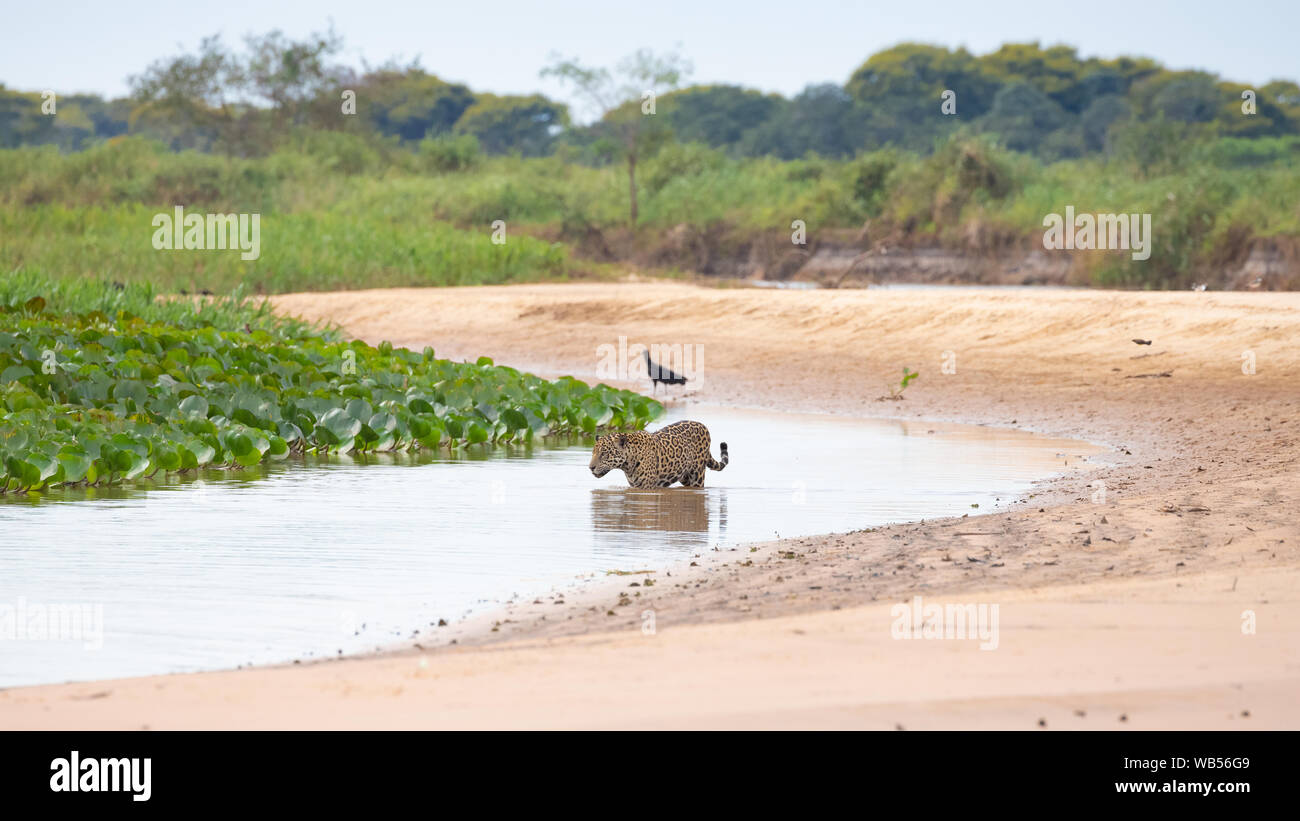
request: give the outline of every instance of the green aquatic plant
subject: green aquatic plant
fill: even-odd
[[[879,397],[878,401],[888,400],[895,401],[900,400],[904,398],[903,393],[911,382],[920,375],[906,366],[902,370],[902,378],[897,386],[891,385],[888,387],[889,393],[885,396]]]
[[[294,325],[246,324],[236,331],[194,321],[146,319],[123,309],[113,317],[100,310],[58,315],[47,310],[43,297],[0,303],[0,493],[40,490],[58,485],[102,484],[210,467],[250,466],[300,453],[336,453],[455,448],[527,440],[546,435],[641,427],[663,414],[662,404],[638,394],[565,377],[550,381],[481,358],[472,364],[438,359],[430,347],[419,353],[385,343],[375,346]]]

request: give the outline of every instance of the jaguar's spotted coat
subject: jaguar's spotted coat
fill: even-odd
[[[594,447],[590,464],[591,471],[599,479],[615,468],[623,470],[631,487],[638,488],[668,487],[679,482],[686,487],[703,487],[706,468],[721,471],[730,462],[726,442],[720,444],[721,460],[715,462],[710,453],[710,433],[702,423],[681,420],[653,433],[638,431],[611,433],[599,438]]]

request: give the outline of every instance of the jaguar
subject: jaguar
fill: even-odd
[[[630,486],[636,488],[665,488],[677,483],[694,488],[703,487],[706,469],[722,471],[730,461],[726,442],[720,444],[721,459],[715,461],[710,452],[710,434],[706,426],[696,421],[679,421],[652,433],[641,431],[614,432],[600,437],[595,443],[589,467],[594,476],[601,478],[614,469],[622,469]]]

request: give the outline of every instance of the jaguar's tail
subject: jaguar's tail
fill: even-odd
[[[729,462],[728,445],[724,442],[720,443],[721,461],[714,461],[710,453],[708,465],[706,466],[710,469],[717,471],[723,470]]]

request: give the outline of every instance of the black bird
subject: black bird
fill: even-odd
[[[647,367],[648,374],[652,381],[652,390],[657,384],[672,385],[685,385],[687,378],[651,360],[648,350],[643,352]]]

